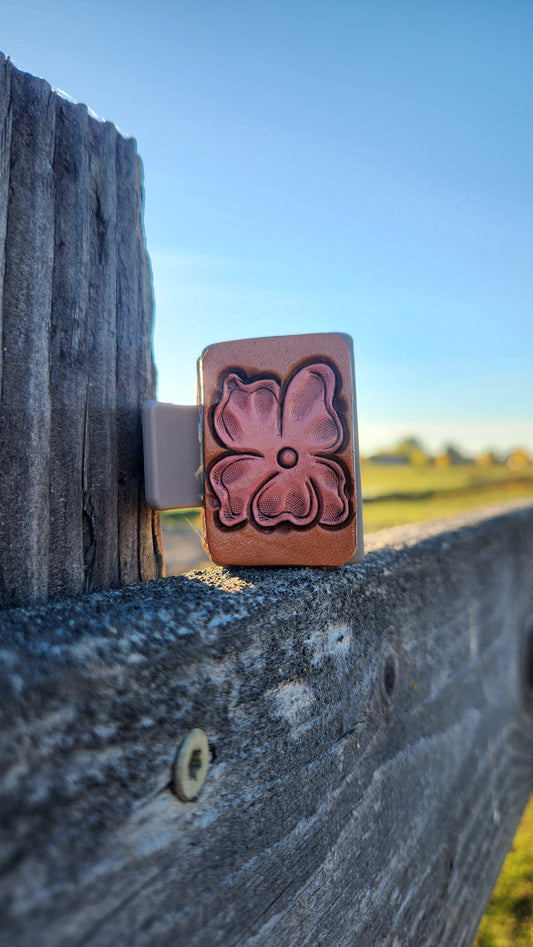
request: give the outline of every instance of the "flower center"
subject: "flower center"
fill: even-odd
[[[288,446],[279,451],[277,457],[277,461],[280,466],[284,468],[292,468],[298,463],[298,455],[296,451]]]

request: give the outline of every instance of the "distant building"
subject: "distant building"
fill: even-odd
[[[409,465],[409,457],[405,455],[394,452],[387,452],[383,451],[369,457],[368,460],[373,463],[385,465]]]
[[[417,438],[413,437],[406,437],[399,442],[393,450],[382,450],[369,458],[370,462],[387,465],[410,465],[421,466],[431,463],[431,458]]]

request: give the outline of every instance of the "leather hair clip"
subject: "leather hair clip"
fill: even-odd
[[[203,542],[213,561],[225,566],[336,566],[363,559],[363,535],[354,370],[352,338],[344,334],[326,333],[232,341],[206,347],[198,363],[199,406],[177,406],[150,401],[144,404],[143,417],[146,498],[149,505],[158,510],[203,506]]]

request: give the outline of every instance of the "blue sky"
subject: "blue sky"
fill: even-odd
[[[42,76],[136,138],[145,173],[145,224],[154,277],[156,316],[154,341],[161,400],[190,403],[195,399],[195,360],[207,343],[241,337],[333,330],[349,332],[354,337],[361,441],[365,452],[418,432],[433,450],[450,439],[471,450],[522,444],[533,450],[533,68],[531,60],[533,5],[527,0],[394,0],[294,0],[105,2],[2,2],[0,48],[21,68]]]

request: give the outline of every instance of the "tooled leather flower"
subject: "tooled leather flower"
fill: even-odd
[[[268,378],[246,383],[234,372],[224,377],[222,397],[214,412],[213,421],[216,434],[228,453],[212,466],[208,474],[210,484],[220,504],[218,515],[222,524],[231,527],[250,521],[261,527],[275,527],[284,522],[301,528],[316,523],[328,526],[339,525],[347,519],[349,512],[344,471],[333,455],[341,446],[344,437],[341,419],[333,406],[335,375],[330,365],[321,362],[301,368],[290,381],[283,397],[279,382]]]

